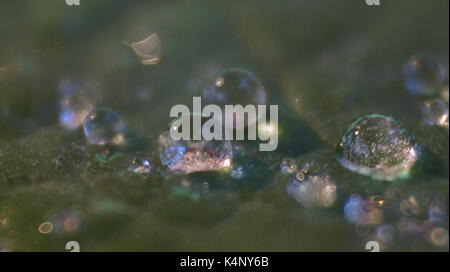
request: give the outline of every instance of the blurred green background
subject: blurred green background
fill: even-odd
[[[83,251],[365,251],[365,242],[375,239],[377,226],[360,228],[346,221],[343,212],[344,201],[354,192],[365,197],[378,195],[383,199],[383,223],[393,227],[394,238],[381,249],[388,251],[448,251],[448,130],[422,125],[420,108],[425,98],[411,95],[404,88],[400,67],[413,54],[432,54],[448,65],[449,31],[449,0],[381,0],[381,6],[367,6],[364,0],[276,1],[150,1],[80,0],[80,6],[67,6],[64,0],[13,0],[0,3],[0,251],[63,251],[67,241],[78,241]],[[169,109],[176,104],[191,104],[193,95],[201,95],[204,84],[222,70],[231,67],[244,68],[254,72],[263,83],[268,93],[268,104],[280,104],[280,141],[278,150],[269,154],[257,153],[254,143],[235,143],[240,151],[235,162],[246,164],[248,175],[236,181],[226,173],[201,173],[185,176],[171,173],[159,163],[157,139],[169,124]],[[390,115],[403,123],[430,155],[425,159],[424,166],[403,183],[384,183],[344,170],[335,159],[335,148],[340,138],[354,118],[374,112]],[[81,130],[67,131],[58,124],[60,96],[58,85],[65,77],[90,84],[97,95],[97,105],[111,108],[121,115],[128,129],[127,145],[121,148],[88,146]],[[298,165],[313,163],[331,176],[337,187],[338,199],[331,208],[306,208],[289,197],[284,189],[290,177],[280,173],[280,161],[288,157],[295,159]],[[123,40],[127,37],[155,33],[161,38],[162,58],[157,65],[143,66]],[[444,221],[440,227],[446,230],[447,242],[439,246],[430,241],[427,220],[430,205],[436,205],[444,211]],[[154,167],[149,175],[137,175],[126,170],[133,159],[147,157]],[[419,212],[406,216],[399,210],[399,203],[411,196],[418,198]],[[45,221],[53,224],[52,232],[44,235],[40,228]],[[406,231],[402,224],[405,220],[418,231]],[[179,184],[194,184],[188,190]]]

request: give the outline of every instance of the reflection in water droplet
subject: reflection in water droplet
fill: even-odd
[[[448,128],[449,124],[449,111],[448,107],[444,101],[440,99],[432,99],[434,100],[429,100],[425,102],[422,108],[423,122],[429,125],[435,125]]]
[[[84,133],[87,139],[90,144],[98,145],[113,144],[118,145],[124,143],[124,124],[120,116],[115,112],[111,110],[105,108],[101,108],[94,111],[89,114],[86,118],[83,125]]]
[[[418,159],[419,155],[419,149],[410,133],[397,122],[393,118],[381,115],[373,114],[361,117],[352,124],[341,139],[338,149],[338,160],[342,166],[350,170],[373,178],[379,180],[393,181],[397,179],[404,179],[409,177],[410,170]]]
[[[266,92],[264,87],[260,81],[251,72],[241,69],[231,68],[233,69],[227,69],[216,77],[212,84],[209,85],[204,88],[202,97],[204,101],[210,104],[215,104],[221,106],[223,113],[225,105],[240,105],[244,106],[251,105],[265,105],[266,101]],[[257,119],[244,121],[245,120],[238,120],[239,116],[235,115],[235,122],[241,122],[247,126],[255,123]],[[230,120],[234,117],[233,116],[229,116]]]
[[[157,33],[153,33],[148,37],[140,41],[128,43],[130,42],[126,41],[125,42],[126,45],[130,46],[143,65],[150,65],[157,64],[160,60],[161,50],[161,46],[159,37]]]
[[[412,94],[430,95],[434,93],[438,88],[442,87],[442,85],[446,79],[446,72],[444,67],[441,62],[437,60],[432,58],[428,58],[420,56],[412,56],[406,63],[403,67],[404,81],[405,88]]]
[[[300,203],[307,207],[329,207],[333,205],[336,199],[336,186],[329,176],[309,175],[304,179],[300,181],[294,176],[288,183],[286,188],[288,195]]]
[[[294,159],[290,158],[284,158],[281,163],[280,166],[281,172],[284,174],[292,174],[296,172],[297,170],[297,165]]]
[[[354,224],[361,225],[376,225],[381,223],[383,219],[383,212],[379,208],[379,204],[363,199],[360,195],[354,194],[348,199],[344,205],[344,215],[347,221]]]

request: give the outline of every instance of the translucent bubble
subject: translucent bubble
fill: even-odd
[[[232,68],[224,71],[215,78],[214,82],[204,88],[202,97],[207,103],[219,105],[224,109],[225,105],[240,105],[244,106],[251,105],[265,105],[266,101],[266,92],[262,83],[251,72],[241,69]],[[255,123],[257,119],[253,120],[246,120],[248,121],[241,120],[244,124],[249,125]],[[235,120],[236,122],[240,121],[236,115]]]
[[[233,153],[232,146],[230,141],[212,140],[174,140],[170,134],[170,130],[174,129],[172,123],[168,130],[159,136],[159,150],[161,163],[169,168],[172,172],[183,174],[189,174],[194,172],[228,170],[231,168],[232,164]]]
[[[293,199],[307,207],[329,207],[333,205],[336,199],[336,186],[329,176],[310,175],[303,179],[298,181],[296,174],[290,181],[287,185],[286,189],[289,196],[291,196]]]
[[[114,144],[118,145],[124,143],[124,124],[120,116],[115,112],[109,109],[104,108],[100,108],[90,113],[86,118],[83,125],[84,133],[87,139],[88,143],[96,145]]]
[[[434,99],[424,102],[422,109],[423,120],[426,124],[430,125],[434,125],[444,127],[448,127],[449,125],[449,110],[447,105],[443,100],[439,99]]]
[[[419,56],[413,56],[407,61],[403,67],[404,81],[405,88],[412,94],[430,95],[434,93],[438,88],[442,87],[446,79],[446,72],[444,67],[442,63],[436,59]]]
[[[280,169],[283,174],[292,174],[296,172],[297,170],[297,165],[294,159],[290,158],[284,158],[280,164]]]
[[[355,121],[341,138],[338,148],[338,160],[342,166],[350,170],[373,178],[379,180],[393,181],[397,179],[404,179],[408,177],[411,169],[419,157],[419,149],[413,137],[396,121],[391,117],[375,114],[371,114],[362,117]]]
[[[150,173],[152,169],[150,161],[145,159],[134,159],[132,163],[128,168],[129,171],[132,172],[136,174],[148,174]]]
[[[361,225],[375,225],[380,224],[383,220],[383,212],[378,208],[380,207],[378,202],[374,201],[366,200],[359,195],[355,194],[351,195],[344,205],[344,215],[347,221],[354,224]]]
[[[81,93],[76,93],[61,97],[59,119],[60,123],[64,128],[72,130],[79,128],[83,124],[84,120],[89,113],[93,110],[94,106],[92,102],[85,94]]]

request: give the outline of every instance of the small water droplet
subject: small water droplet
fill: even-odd
[[[100,145],[113,144],[118,145],[123,144],[124,140],[124,124],[120,116],[115,112],[109,109],[104,108],[100,108],[90,113],[86,119],[83,125],[84,133],[87,139],[88,143],[96,145]]]

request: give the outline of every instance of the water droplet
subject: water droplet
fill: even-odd
[[[290,158],[284,158],[280,164],[280,168],[282,173],[285,174],[292,174],[296,172],[297,170],[297,165],[294,159]]]
[[[298,180],[296,176],[290,180],[286,188],[288,195],[292,197],[293,199],[307,207],[329,207],[333,205],[336,199],[336,186],[328,175],[323,176],[317,175],[310,175],[301,181]]]
[[[145,159],[134,159],[132,163],[129,167],[128,170],[136,174],[148,174],[150,173],[152,169],[150,161]]]
[[[439,99],[434,99],[424,102],[422,109],[423,120],[426,124],[431,125],[436,125],[442,127],[448,127],[449,125],[449,110],[447,105],[443,100]]]
[[[160,159],[163,165],[167,166],[172,171],[176,173],[189,174],[195,172],[209,171],[226,170],[230,168],[233,155],[231,141],[211,140],[212,141],[201,140],[180,140],[176,141],[172,139],[169,130],[174,128],[170,124],[168,131],[164,132],[159,138],[159,145]]]
[[[344,215],[346,219],[349,223],[360,225],[376,225],[381,223],[383,219],[383,212],[379,208],[379,204],[372,202],[374,201],[369,201],[356,194],[352,194],[349,198],[344,205]]]
[[[250,72],[242,69],[232,68],[224,71],[216,77],[212,83],[204,88],[202,97],[207,103],[214,104],[221,106],[223,113],[225,105],[241,105],[245,107],[247,105],[265,105],[266,101],[266,92],[262,83]],[[234,120],[237,122],[242,121],[246,126],[255,123],[257,119],[253,120],[247,120],[245,123],[244,120]],[[239,116],[235,115],[235,119]]]
[[[439,61],[433,58],[429,58],[421,56],[412,56],[406,63],[403,67],[404,81],[405,88],[412,94],[430,95],[434,93],[438,88],[442,87],[442,85],[446,79],[446,72],[443,64]]]
[[[73,130],[79,128],[83,124],[85,117],[94,109],[94,105],[89,98],[85,95],[81,93],[77,93],[69,95],[63,96],[60,103],[60,109],[59,120],[62,126],[67,129]]]
[[[87,139],[90,144],[99,145],[114,144],[118,145],[124,143],[124,124],[120,116],[115,112],[109,109],[104,108],[100,108],[90,113],[86,118],[83,125],[84,133]]]
[[[372,114],[361,117],[352,124],[341,139],[338,149],[338,160],[342,166],[350,170],[373,178],[379,180],[393,181],[397,179],[404,179],[409,176],[410,170],[417,160],[419,156],[419,149],[414,140],[407,130],[391,117],[376,114]]]

